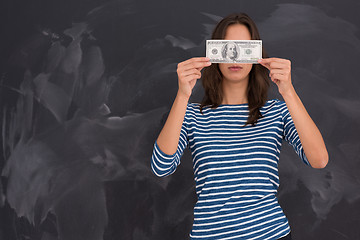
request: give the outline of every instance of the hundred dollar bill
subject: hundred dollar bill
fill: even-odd
[[[258,63],[257,61],[262,58],[262,40],[206,40],[206,57],[210,58],[210,62],[215,63]]]

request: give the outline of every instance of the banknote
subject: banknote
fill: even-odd
[[[262,40],[206,40],[206,57],[210,58],[210,62],[215,63],[258,63],[257,61],[262,58]]]

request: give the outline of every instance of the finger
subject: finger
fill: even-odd
[[[191,74],[193,75],[188,75],[187,77],[183,78],[183,81],[186,82],[192,82],[190,81],[196,80],[201,78],[201,75],[195,74]]]
[[[190,69],[186,71],[181,72],[179,75],[179,77],[184,77],[194,74],[201,75],[200,71],[196,69],[192,68],[193,69]]]
[[[269,64],[265,64],[259,63],[264,67],[266,67],[269,71],[270,69],[270,68]]]
[[[274,69],[278,70],[285,71],[283,72],[291,70],[291,67],[285,64],[281,63],[271,62],[273,63],[261,64],[269,70],[271,71],[272,70],[276,70]]]
[[[270,68],[271,69],[288,69],[289,66],[285,63],[279,62],[271,62],[270,64],[269,62]]]
[[[211,63],[209,58],[204,57],[206,58],[200,57],[202,58],[194,58],[190,59],[187,61],[185,61],[183,65],[185,66],[192,65],[200,63],[200,64],[203,63]]]
[[[187,82],[195,79],[199,79],[201,78],[201,74],[191,74],[189,75],[188,75],[184,77],[183,77],[179,80],[182,82]]]
[[[208,67],[213,63],[209,62],[211,63],[203,67],[197,68],[195,68],[199,71],[201,71],[203,68]]]
[[[181,69],[186,71],[187,70],[192,69],[196,69],[201,70],[203,68],[211,65],[211,62],[207,61],[206,62],[202,61],[198,62],[191,62],[187,64],[182,66]]]
[[[270,78],[274,78],[275,74],[271,74],[270,72],[269,76]],[[278,76],[286,76],[283,74],[277,73]]]
[[[281,62],[276,62],[262,63],[263,62],[259,63],[264,66],[270,70],[275,69],[287,69],[290,67],[286,64]]]
[[[187,60],[180,63],[178,64],[181,65],[185,65],[195,62],[208,62],[210,59],[206,57],[194,57],[196,58],[192,58]]]
[[[275,62],[284,63],[289,63],[290,61],[286,59],[271,57],[273,58],[266,58],[260,59],[260,62],[265,63]]]
[[[258,62],[259,63],[264,66],[267,67],[265,66],[269,66],[269,63],[273,61],[269,58],[262,58],[264,59],[259,59]]]
[[[258,63],[270,70],[270,61],[269,63],[268,59],[260,59],[259,58]]]
[[[286,59],[274,58],[265,58],[267,59],[262,59],[258,60],[259,63],[264,66],[268,68],[285,68],[290,69],[291,67],[291,61]]]
[[[285,79],[284,75],[280,74],[272,74],[271,77],[272,80],[274,81],[278,80],[281,81],[285,80]]]
[[[260,64],[269,70],[270,70],[270,64],[266,63],[259,62]],[[260,60],[259,59],[259,61],[260,61]]]
[[[280,74],[284,75],[288,72],[287,71],[283,69],[279,69],[275,68],[270,70],[270,74]]]

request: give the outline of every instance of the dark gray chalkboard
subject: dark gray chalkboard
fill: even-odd
[[[192,211],[196,201],[190,152],[186,151],[176,172],[167,178],[157,178],[150,170],[150,159],[154,142],[164,122],[177,90],[176,64],[192,56],[204,56],[205,42],[218,20],[232,12],[247,12],[256,22],[269,56],[291,59],[293,83],[298,94],[323,135],[330,156],[329,163],[324,169],[313,169],[304,165],[290,147],[284,143],[279,164],[280,178],[279,201],[289,220],[294,240],[323,240],[360,239],[360,90],[360,31],[360,1],[309,1],[232,1],[162,1],[158,0],[116,1],[94,0],[42,1],[1,1],[0,91],[2,146],[0,162],[1,177],[0,186],[0,240],[101,240],[135,239],[133,240],[187,240],[192,224]],[[191,101],[200,101],[203,94],[200,81],[195,88]],[[277,92],[276,86],[272,86],[270,98],[282,98]]]

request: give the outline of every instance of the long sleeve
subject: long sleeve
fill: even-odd
[[[280,102],[280,111],[282,112],[282,116],[284,124],[284,133],[283,137],[287,143],[291,145],[297,154],[305,164],[311,166],[306,156],[304,151],[294,123],[285,102],[281,101]]]
[[[172,155],[165,154],[160,148],[157,143],[157,141],[155,141],[151,161],[151,168],[154,174],[159,177],[164,177],[170,175],[175,172],[175,171],[177,167],[180,163],[180,159],[182,155],[185,148],[187,147],[188,143],[188,139],[187,120],[188,108],[187,110],[181,129],[180,136],[177,151]]]

